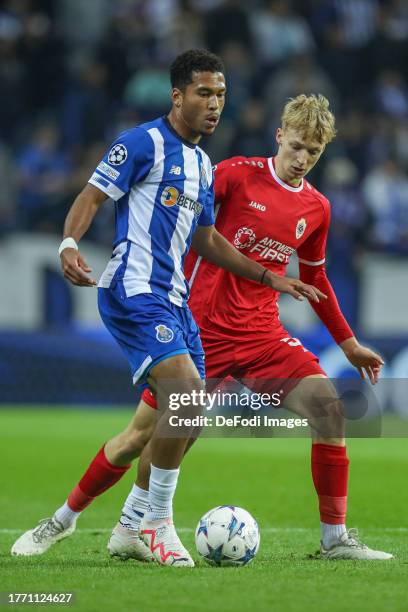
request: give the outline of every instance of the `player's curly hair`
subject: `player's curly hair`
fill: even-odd
[[[329,143],[336,136],[335,119],[333,114],[329,109],[329,101],[322,94],[314,95],[308,95],[302,94],[289,100],[284,107],[281,119],[282,129],[292,128],[300,131],[304,137],[314,139],[323,144]]]
[[[170,68],[170,78],[172,87],[182,90],[189,84],[193,82],[193,72],[219,72],[224,73],[225,69],[222,60],[216,55],[205,49],[190,49],[177,56]]]

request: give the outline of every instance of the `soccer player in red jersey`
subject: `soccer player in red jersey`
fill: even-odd
[[[206,357],[207,379],[234,377],[254,391],[275,391],[276,379],[286,379],[285,407],[309,419],[314,428],[311,458],[312,476],[319,502],[321,529],[321,557],[325,559],[390,559],[393,555],[370,549],[360,542],[355,533],[346,529],[348,466],[341,406],[335,391],[315,356],[285,330],[279,319],[278,294],[255,283],[235,276],[190,253],[185,264],[192,289],[189,305],[199,326]],[[221,162],[215,170],[216,227],[238,250],[275,273],[283,276],[292,254],[296,251],[299,258],[300,279],[321,290],[328,298],[311,304],[351,363],[374,384],[378,379],[383,362],[380,356],[359,344],[343,316],[325,271],[325,248],[330,219],[330,202],[303,178],[312,169],[335,134],[334,118],[324,97],[300,95],[286,104],[277,134],[278,152],[274,158],[251,158],[237,157]],[[142,452],[136,481],[124,505],[120,520],[114,529],[108,545],[111,555],[147,560],[148,556],[139,535],[140,522],[147,508],[150,458],[149,439],[155,426],[155,400],[149,390],[145,390],[136,415],[123,433],[108,442],[110,461],[119,470]],[[77,486],[62,508],[55,513],[56,518],[72,531],[78,516],[93,498],[78,494]],[[107,475],[104,486],[104,468],[96,456],[80,484],[95,478],[95,497],[118,480]],[[315,408],[321,404],[323,395],[329,415],[323,430],[316,419]]]
[[[208,380],[233,376],[254,391],[277,391],[267,386],[278,379],[287,379],[285,407],[309,419],[313,424],[315,409],[323,395],[333,415],[320,434],[318,425],[314,433],[311,456],[312,477],[319,501],[321,528],[321,557],[327,559],[359,559],[380,560],[392,558],[390,554],[370,549],[359,541],[354,530],[346,530],[347,489],[349,461],[346,451],[340,403],[316,357],[285,329],[279,319],[278,293],[267,292],[264,287],[220,269],[190,252],[186,262],[186,276],[190,279],[191,293],[189,304],[199,326],[206,357],[206,373]],[[291,256],[296,251],[298,256],[300,279],[320,289],[329,299],[311,303],[316,313],[353,366],[373,383],[377,382],[383,362],[381,357],[358,342],[343,315],[325,271],[325,251],[330,219],[330,203],[304,177],[312,169],[335,134],[334,118],[324,97],[300,95],[286,104],[276,138],[278,145],[277,156],[269,158],[235,157],[221,162],[215,169],[216,228],[241,252],[278,274],[284,275]],[[122,514],[122,524],[134,518],[131,492]],[[110,542],[111,548],[120,550],[119,535],[114,532]],[[142,400],[154,407],[154,398],[145,390]],[[143,472],[144,457],[138,469]],[[138,484],[144,483],[139,474]]]

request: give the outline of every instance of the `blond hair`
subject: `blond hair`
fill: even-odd
[[[283,129],[293,128],[301,132],[304,138],[316,139],[320,143],[325,145],[331,141],[336,135],[335,122],[335,117],[329,109],[329,101],[323,95],[319,94],[317,96],[313,94],[308,96],[302,94],[289,100],[284,107],[281,119]]]

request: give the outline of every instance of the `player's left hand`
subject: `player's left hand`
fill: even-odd
[[[373,385],[377,383],[380,375],[381,369],[384,364],[382,357],[370,349],[357,342],[349,348],[343,349],[348,360],[359,371],[361,378],[365,379],[368,378]]]
[[[296,299],[301,301],[305,297],[311,301],[318,302],[322,299],[327,299],[326,295],[318,289],[312,285],[307,284],[298,279],[279,276],[281,275],[274,274],[268,271],[268,274],[266,274],[264,283],[273,289],[282,293],[287,293]]]

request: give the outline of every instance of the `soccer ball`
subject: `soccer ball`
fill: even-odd
[[[234,506],[219,506],[207,512],[199,521],[195,534],[195,540],[197,551],[204,560],[211,565],[220,566],[243,566],[252,561],[258,551],[260,542],[260,535],[258,526],[254,518],[244,509]]]

